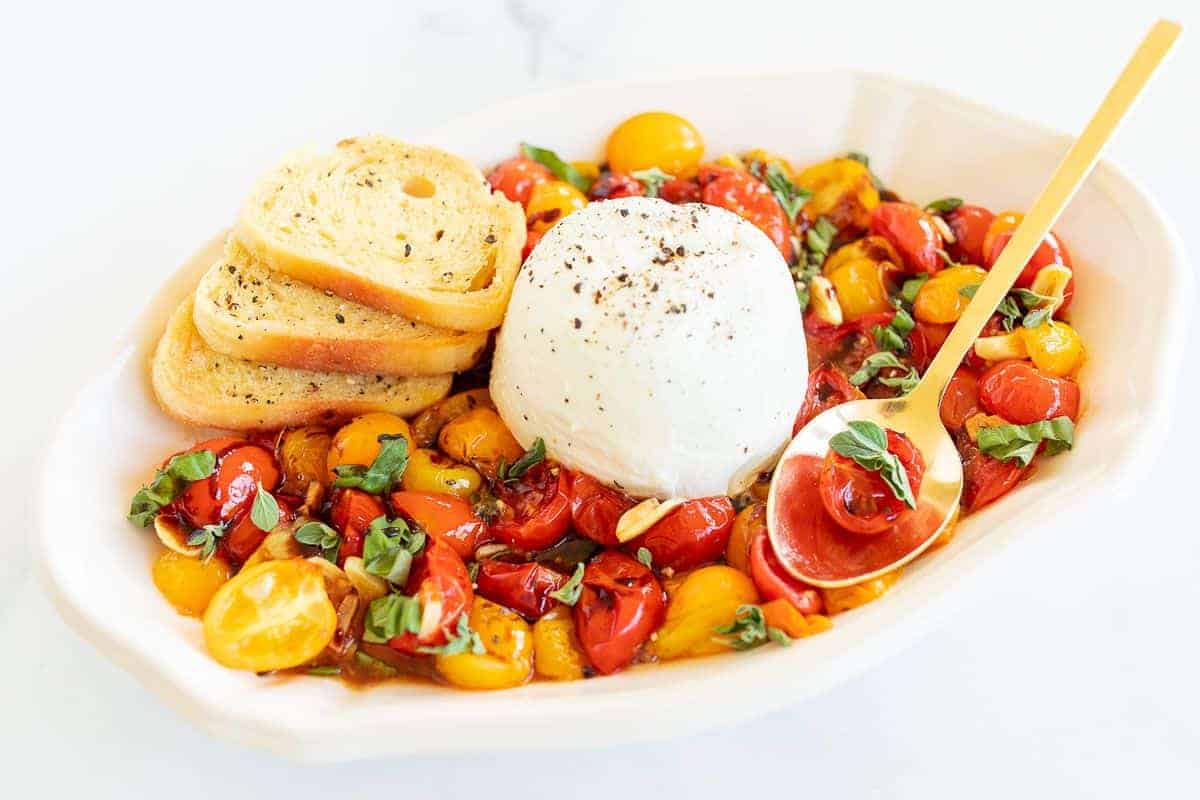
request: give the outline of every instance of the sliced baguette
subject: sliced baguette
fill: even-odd
[[[353,301],[453,330],[484,331],[500,325],[518,269],[527,230],[522,207],[491,191],[481,172],[466,160],[431,147],[405,144],[380,135],[340,141],[332,154],[296,154],[263,177],[252,190],[235,226],[235,236],[269,268]]]
[[[452,375],[408,378],[309,371],[252,362],[222,355],[210,349],[195,329],[192,319],[193,302],[190,297],[175,310],[155,351],[151,370],[152,384],[160,404],[169,415],[191,424],[238,430],[264,429],[318,422],[330,422],[370,411],[386,411],[406,416],[419,412],[449,393]]]
[[[205,273],[196,292],[193,316],[197,330],[212,349],[227,356],[310,370],[414,376],[429,376],[465,370],[475,364],[487,343],[488,333],[455,331],[434,327],[388,312],[357,304],[265,268],[235,239],[228,240],[224,256]]]

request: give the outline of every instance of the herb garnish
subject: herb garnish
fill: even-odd
[[[766,183],[787,215],[790,221],[794,223],[800,210],[807,200],[811,198],[812,192],[797,185],[791,180],[780,165],[774,161],[763,166],[758,163],[759,171],[755,173]]]
[[[887,434],[878,424],[868,421],[859,420],[848,422],[848,429],[831,437],[830,448],[838,454],[851,459],[864,468],[878,473],[891,490],[894,496],[910,508],[916,508],[916,501],[905,469],[896,455],[887,450]]]
[[[470,628],[468,617],[465,613],[459,617],[455,634],[446,644],[438,646],[424,646],[418,647],[418,652],[426,654],[453,655],[464,653],[470,650],[473,654],[481,655],[486,652],[485,648],[479,635]]]
[[[320,548],[323,559],[337,564],[342,538],[339,533],[331,527],[319,521],[310,521],[301,526],[293,532],[293,538],[300,543]]]
[[[389,519],[385,516],[380,516],[371,522],[364,540],[363,553],[364,567],[367,572],[384,578],[394,585],[404,585],[407,581],[414,557],[420,553],[426,542],[426,534],[419,529],[412,529],[404,519]]]
[[[827,254],[838,231],[837,227],[825,217],[823,216],[818,218],[814,224],[806,233],[805,244],[810,253],[820,256],[822,261]]]
[[[894,353],[885,351],[869,354],[863,361],[858,370],[853,373],[848,380],[855,386],[861,386],[873,379],[877,379],[881,385],[900,389],[902,394],[908,394],[920,383],[920,377],[915,368],[905,364],[898,359]],[[898,376],[878,376],[882,369],[895,368],[905,370],[905,374]]]
[[[497,480],[502,483],[509,484],[513,483],[522,477],[533,467],[545,460],[546,450],[544,440],[539,436],[534,441],[531,447],[517,460],[510,465],[506,463],[504,459],[499,460],[496,470]]]
[[[900,305],[888,326],[874,326],[872,330],[877,347],[881,350],[903,353],[908,350],[908,335],[915,326],[915,319]]]
[[[382,434],[377,438],[382,447],[370,466],[354,465],[341,465],[333,468],[337,477],[333,483],[334,488],[356,488],[369,494],[380,495],[390,490],[403,474],[408,464],[408,443],[406,438],[399,434]]]
[[[421,609],[419,601],[415,598],[394,592],[371,601],[364,618],[363,641],[374,643],[386,643],[395,637],[408,633],[419,633],[421,625]]]
[[[722,641],[737,650],[747,650],[765,643],[769,640],[784,646],[790,645],[792,640],[787,634],[778,628],[767,625],[762,609],[756,605],[743,605],[738,607],[735,618],[731,623],[714,628],[715,633],[722,635]]]
[[[574,166],[560,158],[554,151],[534,146],[527,143],[522,143],[521,150],[524,156],[544,165],[558,178],[569,183],[583,193],[587,193],[591,185],[590,181]]]
[[[945,214],[953,211],[963,205],[963,199],[956,197],[946,197],[931,202],[925,207],[925,211],[940,214]]]
[[[848,159],[856,161],[862,164],[867,168],[872,184],[876,190],[881,191],[886,190],[882,180],[874,172],[870,167],[870,160],[867,155],[857,151],[850,151],[844,156]]]
[[[917,295],[921,288],[930,278],[930,274],[924,273],[907,280],[903,283],[900,294],[903,301],[911,306],[915,301]]]
[[[1070,417],[1060,416],[1047,421],[1041,421],[1024,425],[1010,424],[979,428],[977,442],[980,451],[999,460],[1017,460],[1024,466],[1028,466],[1037,452],[1040,445],[1045,442],[1045,455],[1053,455],[1073,448],[1074,424]]]
[[[645,547],[639,547],[636,552],[636,560],[649,569],[653,568],[651,552]]]
[[[1025,328],[1037,328],[1051,318],[1057,307],[1056,298],[1039,294],[1027,289],[1013,289],[998,305],[995,312],[1001,316],[1003,326],[1006,331],[1012,331],[1018,319]],[[973,298],[982,284],[967,284],[959,288],[959,294],[969,299]]]
[[[218,524],[210,524],[193,531],[186,540],[187,545],[192,547],[201,546],[201,558],[206,561],[213,555],[219,540],[224,536],[227,531],[224,525]]]
[[[278,503],[271,493],[265,489],[260,480],[257,484],[255,497],[251,508],[250,515],[252,522],[261,530],[268,532],[272,531],[279,522],[281,514]]]
[[[645,196],[653,198],[657,198],[660,194],[661,186],[666,182],[674,179],[674,176],[667,173],[657,167],[632,172],[631,176],[642,184],[645,190]]]
[[[140,488],[132,500],[128,519],[143,527],[148,526],[160,510],[180,495],[189,483],[211,476],[216,467],[216,456],[211,450],[199,450],[174,456],[154,477],[149,484]]]
[[[574,572],[568,581],[559,589],[551,592],[549,596],[569,606],[574,606],[578,601],[582,591],[582,581],[585,570],[584,563],[577,564]]]

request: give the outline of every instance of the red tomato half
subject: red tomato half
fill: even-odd
[[[829,515],[843,529],[855,534],[878,534],[895,525],[901,515],[910,509],[896,496],[878,472],[867,470],[851,459],[830,450],[824,460],[819,480],[822,504]],[[887,430],[887,450],[897,456],[907,475],[914,497],[918,496],[925,465],[921,454],[907,437],[895,431]]]
[[[502,192],[508,199],[525,206],[535,185],[555,179],[553,173],[542,164],[522,156],[515,156],[500,163],[489,174],[487,179],[493,190]]]
[[[225,534],[220,541],[220,548],[234,565],[242,564],[252,555],[269,533],[259,528],[252,520],[249,507],[239,511],[229,523]],[[300,500],[281,495],[276,497],[280,510],[280,524],[290,523],[294,517],[295,509],[299,506]]]
[[[979,206],[964,204],[943,216],[956,239],[955,243],[948,245],[947,249],[952,259],[959,263],[982,266],[985,262],[983,247],[988,228],[995,217],[991,211]]]
[[[979,412],[979,402],[978,379],[975,373],[961,366],[951,378],[940,402],[940,415],[943,423],[952,433],[962,430],[968,418]]]
[[[475,582],[478,594],[488,599],[507,607],[528,618],[535,619],[541,617],[558,602],[549,595],[567,583],[568,577],[554,570],[534,562],[520,564],[491,560],[487,560],[480,563]]]
[[[764,527],[753,539],[750,546],[749,562],[751,577],[765,601],[781,599],[787,600],[801,612],[805,614],[820,613],[823,604],[820,593],[816,588],[790,575],[779,561],[772,547],[767,531]]]
[[[609,172],[601,176],[592,186],[588,193],[590,200],[604,200],[645,195],[645,188],[638,180],[629,175],[621,173]]]
[[[943,238],[927,214],[915,205],[899,202],[883,202],[871,212],[870,233],[884,237],[894,246],[901,256],[907,272],[934,274],[942,269],[943,261],[938,251],[944,248]]]
[[[497,483],[495,492],[506,508],[502,515],[491,527],[491,533],[498,539],[516,550],[527,551],[543,549],[557,543],[566,533],[571,521],[570,477],[566,470],[557,467],[552,469],[543,462],[533,468],[514,484]]]
[[[659,190],[659,197],[667,202],[678,204],[701,201],[701,190],[699,185],[695,180],[673,179],[663,183]]]
[[[1013,489],[1030,469],[1015,461],[1001,461],[981,452],[964,432],[955,437],[963,465],[964,481],[961,504],[965,511],[973,512],[993,502]]]
[[[676,571],[682,571],[717,560],[726,550],[736,512],[728,497],[717,496],[687,501],[666,515],[643,534],[628,544],[627,549],[634,552],[643,546],[651,553],[653,566],[657,569],[670,568]]]
[[[383,503],[379,498],[356,489],[334,489],[329,515],[331,525],[343,537],[339,555],[339,562],[349,557],[361,557],[363,550],[363,543],[369,524],[386,513]]]
[[[864,398],[863,392],[851,384],[845,374],[835,367],[826,365],[819,368],[810,373],[805,399],[793,427],[793,437],[811,420],[828,409],[849,401]]]
[[[443,541],[451,547],[461,559],[470,559],[486,530],[486,523],[475,514],[471,505],[467,501],[449,494],[406,491],[398,491],[391,494],[389,500],[394,511],[408,521],[419,526],[430,535]]]
[[[408,633],[392,638],[388,644],[399,652],[416,655],[420,646],[438,646],[446,643],[453,637],[459,618],[470,609],[474,597],[469,574],[463,561],[452,548],[441,539],[430,536],[423,551],[414,559],[405,591],[419,600],[422,613],[420,632],[416,634]]]
[[[651,571],[633,558],[614,550],[606,550],[595,557],[585,570],[581,596],[574,608],[574,618],[580,643],[591,664],[601,673],[609,674],[624,668],[633,660],[639,648],[662,623],[665,617],[666,602],[663,590]]]
[[[210,450],[217,456],[216,469],[210,477],[191,483],[178,500],[179,507],[186,520],[194,527],[229,522],[243,509],[249,509],[260,481],[267,491],[273,492],[279,485],[281,474],[273,454],[268,448],[236,439],[220,438],[200,443],[187,451]]]
[[[997,415],[1014,424],[1027,424],[1066,415],[1075,421],[1078,417],[1080,402],[1080,388],[1072,379],[1046,376],[1027,361],[1009,361],[999,363],[987,370],[979,379],[979,394],[981,405],[987,413]]]
[[[746,172],[732,168],[709,165],[700,167],[698,176],[702,202],[732,211],[753,224],[765,233],[776,246],[787,263],[791,263],[793,257],[790,220],[767,185]]]
[[[575,530],[580,534],[601,544],[612,547],[620,546],[616,536],[616,526],[621,516],[637,503],[631,498],[602,484],[590,476],[578,472],[571,475],[570,496],[571,519]]]

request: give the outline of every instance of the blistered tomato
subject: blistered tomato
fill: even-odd
[[[1027,362],[1021,361],[1000,362],[986,371],[979,379],[979,394],[981,406],[987,413],[997,415],[1014,424],[1028,424],[1061,416],[1077,419],[1080,405],[1080,392],[1078,384],[1070,379],[1047,376]]]
[[[810,373],[805,398],[793,426],[793,436],[797,433],[814,418],[824,411],[846,402],[864,398],[863,393],[851,383],[843,372],[832,366],[826,365],[818,368]]]
[[[488,175],[488,181],[494,191],[500,191],[511,201],[526,205],[534,188],[537,184],[553,180],[553,173],[544,165],[523,156],[517,156],[499,163]]]
[[[621,516],[636,504],[633,499],[602,484],[590,476],[577,472],[571,474],[570,496],[571,520],[576,531],[586,537],[606,546],[616,547],[619,543],[616,537],[616,526]]]
[[[926,213],[914,205],[898,202],[880,203],[871,213],[870,226],[871,233],[885,237],[901,255],[903,266],[908,272],[933,274],[941,269],[943,262],[939,252],[945,248],[942,237]]]
[[[991,211],[979,206],[964,204],[943,216],[955,238],[955,242],[948,245],[948,252],[953,260],[958,263],[981,265],[985,263],[984,242],[988,228],[995,217]]]
[[[392,509],[399,515],[451,547],[461,559],[471,558],[486,529],[486,523],[476,515],[471,504],[467,501],[449,494],[408,491],[392,492],[389,499]]]
[[[374,412],[359,416],[340,428],[334,435],[328,454],[327,463],[331,481],[336,477],[335,467],[345,465],[370,466],[381,450],[380,436],[403,436],[407,441],[410,452],[414,446],[412,436],[407,422],[399,416],[384,412]]]
[[[779,561],[771,544],[765,525],[760,529],[751,543],[749,560],[751,577],[762,596],[767,600],[783,599],[789,602],[800,612],[806,614],[817,614],[822,610],[822,599],[818,589],[791,576]]]
[[[441,654],[436,657],[435,663],[438,673],[451,684],[460,688],[476,690],[496,690],[518,686],[526,682],[532,673],[533,661],[532,631],[527,623],[511,611],[477,596],[473,602],[469,617],[470,628],[479,635],[484,651],[480,653],[470,651],[449,655]]]
[[[663,590],[651,571],[633,558],[617,551],[607,550],[595,557],[585,569],[582,592],[574,611],[577,633],[582,647],[592,664],[599,672],[607,674],[620,670],[633,661],[638,649],[662,623],[666,605]]]
[[[766,184],[744,171],[726,167],[706,165],[699,172],[702,202],[732,211],[753,224],[765,233],[777,247],[786,262],[791,263],[793,256],[791,237],[791,223],[780,204]]]
[[[421,646],[430,647],[444,645],[454,635],[459,618],[470,610],[474,597],[470,577],[464,562],[451,547],[438,537],[430,537],[424,549],[413,561],[405,592],[419,601],[422,615],[419,633],[407,632],[390,640],[388,645],[402,653],[417,654]]]
[[[588,193],[591,200],[604,200],[645,195],[645,188],[638,180],[627,174],[615,172],[611,172],[603,175],[593,184]]]
[[[536,184],[530,195],[526,209],[528,227],[535,231],[544,232],[563,218],[587,205],[587,197],[570,183],[556,180]]]
[[[689,178],[694,176],[704,152],[703,140],[695,127],[686,119],[671,113],[655,111],[638,114],[623,121],[610,134],[606,147],[606,159],[614,172],[630,173],[655,167],[677,178]]]
[[[646,532],[629,543],[626,547],[633,550],[644,547],[650,552],[653,565],[658,569],[670,568],[676,571],[683,571],[715,560],[723,554],[728,543],[736,512],[729,498],[721,496],[686,501],[649,528]]]
[[[476,576],[476,590],[478,594],[515,611],[530,619],[537,619],[554,607],[557,601],[549,595],[566,585],[568,576],[537,563],[510,563],[494,560],[487,560],[480,563]]]
[[[569,477],[565,470],[549,466],[543,461],[513,483],[497,483],[496,494],[504,506],[500,518],[492,524],[491,531],[493,536],[517,550],[528,551],[546,548],[558,542],[566,533],[571,521]]]
[[[826,511],[837,524],[851,533],[864,534],[878,534],[893,526],[908,507],[882,478],[879,472],[866,469],[853,460],[830,449],[826,456],[820,473],[819,484],[822,503]],[[905,470],[914,500],[919,494],[920,483],[924,473],[924,462],[920,453],[907,437],[895,431],[887,430],[887,451],[896,455]]]
[[[385,509],[379,498],[355,489],[337,489],[334,493],[329,514],[332,526],[341,535],[342,541],[338,558],[339,562],[349,557],[361,556],[366,532],[373,520],[385,515]]]

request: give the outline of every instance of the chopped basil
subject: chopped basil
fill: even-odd
[[[928,281],[930,276],[927,274],[921,274],[905,281],[902,286],[900,295],[903,300],[910,305],[914,303],[917,295],[921,287]]]
[[[137,492],[131,502],[128,519],[143,527],[148,526],[160,510],[179,496],[190,483],[210,476],[216,468],[216,456],[211,450],[200,450],[173,456],[163,468],[156,473],[152,481]]]
[[[805,243],[808,250],[812,253],[823,257],[827,254],[838,231],[837,227],[825,217],[823,216],[817,219],[813,226],[806,232]]]
[[[906,394],[914,389],[921,379],[915,368],[902,363],[893,352],[883,351],[868,355],[863,361],[858,370],[853,373],[848,380],[855,386],[861,386],[873,379],[877,378],[882,385],[894,388],[900,388],[902,393]],[[905,374],[901,376],[879,376],[880,371],[887,368],[905,369]]]
[[[427,654],[450,655],[460,654],[469,651],[477,655],[483,655],[486,651],[479,635],[471,629],[467,615],[463,614],[459,617],[455,634],[446,644],[432,647],[424,646],[418,648],[418,652]]]
[[[844,156],[848,159],[856,161],[867,167],[870,178],[875,189],[879,191],[884,191],[885,187],[882,181],[870,167],[870,160],[867,155],[857,151],[850,151]]]
[[[337,676],[341,674],[341,668],[337,666],[328,665],[310,667],[306,672],[310,675],[315,676]]]
[[[968,299],[973,299],[982,283],[975,283],[961,286],[958,290],[958,294]]]
[[[931,202],[925,207],[925,211],[940,214],[945,214],[953,211],[963,205],[963,199],[956,197],[946,197]]]
[[[847,430],[833,436],[830,441],[830,447],[834,452],[851,459],[864,468],[878,473],[891,490],[896,498],[901,500],[910,508],[916,508],[916,501],[905,469],[896,455],[887,450],[887,434],[879,425],[869,421],[850,421]]]
[[[654,198],[659,197],[661,188],[664,183],[674,179],[674,176],[667,173],[656,167],[632,172],[631,176],[642,184],[644,188],[646,197]]]
[[[188,545],[192,547],[201,546],[201,558],[206,561],[213,555],[219,539],[225,535],[226,529],[223,525],[211,524],[193,531],[186,540]]]
[[[554,151],[534,146],[527,143],[522,143],[521,150],[524,156],[544,165],[558,178],[569,183],[583,193],[587,193],[591,185],[590,181],[572,165],[559,157]]]
[[[533,467],[545,459],[546,452],[544,440],[539,436],[534,441],[532,446],[517,460],[510,465],[501,459],[497,466],[496,474],[499,482],[510,484],[515,482],[522,477]]]
[[[649,569],[653,568],[651,552],[645,547],[639,547],[636,552],[636,559],[646,567]]]
[[[908,351],[908,335],[915,326],[915,319],[900,305],[888,326],[876,326],[872,329],[877,347],[881,350],[902,353]]]
[[[414,557],[420,553],[426,542],[426,534],[418,529],[414,530],[402,519],[389,520],[386,516],[380,516],[371,522],[364,540],[363,551],[364,568],[370,573],[384,578],[393,584],[402,586],[406,583]]]
[[[549,596],[569,606],[574,606],[578,601],[582,591],[582,581],[585,570],[584,563],[577,564],[574,572],[568,581],[559,589],[551,592]]]
[[[257,485],[257,489],[250,513],[251,521],[261,530],[270,532],[278,525],[281,515],[278,503],[271,493],[265,489],[260,481]]]
[[[390,593],[371,602],[364,617],[363,641],[368,642],[385,644],[395,637],[408,633],[419,633],[421,625],[421,609],[419,601],[415,598],[396,593]]]
[[[1010,294],[1015,296],[1027,309],[1033,309],[1045,303],[1055,300],[1055,298],[1050,296],[1040,294],[1024,288],[1017,288],[1012,290]]]
[[[319,548],[323,557],[332,563],[337,563],[342,539],[339,533],[331,527],[319,521],[310,521],[296,529],[293,533],[293,538],[302,544]]]
[[[336,488],[355,488],[370,494],[378,495],[386,493],[401,478],[408,464],[408,441],[403,435],[382,434],[377,438],[382,447],[370,466],[354,465],[341,465],[334,468],[337,477],[332,485]]]
[[[787,215],[790,221],[794,223],[800,210],[807,200],[812,196],[811,192],[796,185],[786,174],[778,163],[771,162],[762,169],[761,177],[772,192]]]
[[[799,264],[789,268],[795,282],[797,298],[802,312],[806,311],[810,301],[810,281],[820,273],[820,268],[819,264],[810,263],[807,257]]]
[[[749,604],[738,607],[735,618],[731,623],[714,628],[714,632],[720,635],[722,642],[738,650],[752,649],[769,641],[788,646],[792,640],[780,629],[767,625],[762,609],[758,606]]]
[[[1054,304],[1050,304],[1031,311],[1025,316],[1022,322],[1023,327],[1028,328],[1036,328],[1050,320],[1055,310]]]
[[[1045,443],[1045,455],[1053,455],[1073,448],[1074,424],[1070,417],[1060,416],[1047,421],[1041,421],[1025,425],[1002,425],[994,427],[984,427],[979,429],[977,443],[980,451],[1001,461],[1016,460],[1026,467],[1032,460],[1041,444]]]

